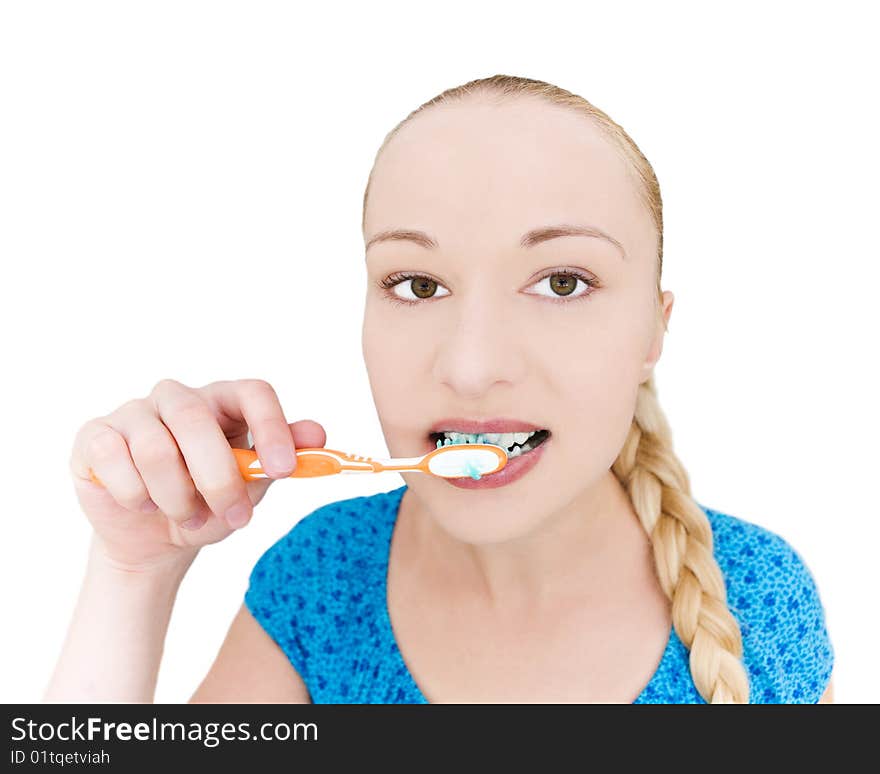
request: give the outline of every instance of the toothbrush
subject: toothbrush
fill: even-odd
[[[296,470],[288,477],[312,477],[344,473],[378,473],[387,471],[408,472],[423,472],[446,478],[471,477],[476,479],[500,471],[508,463],[508,454],[504,448],[493,444],[475,443],[440,446],[424,456],[379,460],[320,447],[316,448],[301,448],[296,450],[297,461]],[[267,477],[254,450],[232,449],[243,477],[248,480]]]
[[[502,469],[509,460],[506,449],[496,445],[483,443],[463,444],[459,443],[442,446],[422,456],[415,457],[378,460],[322,447],[296,448],[297,466],[288,478],[315,477],[343,473],[378,473],[387,471],[406,472],[423,472],[446,478],[471,477],[477,480],[483,475],[489,475]],[[251,449],[231,448],[244,480],[255,480],[269,477],[264,471],[255,451]],[[104,485],[90,468],[89,474],[92,481],[100,486]]]

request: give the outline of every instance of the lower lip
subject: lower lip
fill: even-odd
[[[498,472],[483,476],[478,480],[469,477],[449,478],[443,478],[447,483],[458,488],[472,490],[498,488],[509,484],[519,479],[535,467],[552,437],[548,436],[542,443],[531,451],[508,460],[507,464]]]

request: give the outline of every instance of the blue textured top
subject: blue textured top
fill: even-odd
[[[314,703],[427,703],[398,650],[387,607],[387,566],[392,533],[406,485],[391,491],[329,503],[310,513],[265,551],[251,571],[244,604],[281,648],[304,681]],[[780,537],[762,527],[701,506],[713,529],[714,553],[725,578],[729,607],[740,624],[752,703],[816,703],[824,692],[832,670],[834,654],[825,623],[825,615],[813,577],[796,551]],[[690,676],[687,650],[672,628],[660,665],[634,703],[704,703]]]

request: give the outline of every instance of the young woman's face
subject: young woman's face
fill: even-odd
[[[376,161],[365,214],[367,289],[362,344],[370,384],[389,451],[395,457],[413,457],[437,448],[429,434],[443,418],[520,420],[551,432],[536,466],[506,486],[475,490],[456,487],[447,480],[419,473],[402,474],[408,486],[446,531],[469,543],[492,543],[525,535],[551,515],[589,500],[606,478],[631,426],[638,386],[649,377],[662,345],[663,323],[657,316],[656,264],[657,234],[624,163],[588,120],[568,110],[528,98],[499,105],[475,101],[425,111],[400,130]],[[559,225],[598,228],[614,241],[595,236],[562,236],[524,245],[521,240],[530,231]],[[371,240],[391,230],[424,232],[434,246],[409,239]],[[400,274],[418,275],[385,290],[378,284]],[[671,311],[672,294],[663,293],[664,312]]]

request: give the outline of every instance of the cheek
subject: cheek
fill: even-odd
[[[384,392],[399,384],[402,390],[406,390],[406,384],[419,367],[424,366],[419,361],[425,357],[425,339],[412,321],[407,321],[405,316],[389,314],[380,307],[373,309],[368,305],[365,315],[362,336],[362,350],[365,364],[371,383],[377,388],[382,387]]]
[[[364,325],[362,343],[364,361],[372,389],[378,401],[396,381],[395,375],[405,364],[405,351],[401,352],[391,341],[389,329],[380,322],[367,318]]]
[[[640,376],[638,349],[634,344],[621,343],[620,338],[606,342],[599,337],[593,337],[591,345],[580,351],[566,370],[566,378],[559,381],[559,387],[563,392],[559,397],[558,405],[562,413],[558,418],[559,439],[565,446],[567,460],[577,467],[588,466],[598,472],[606,470],[613,464],[629,432],[634,412]]]
[[[418,361],[424,357],[424,349],[418,346],[419,337],[413,335],[413,330],[389,319],[383,319],[382,313],[371,313],[368,306],[362,333],[362,352],[373,398],[381,425],[388,441],[393,445],[393,438],[405,437],[424,424],[425,408],[423,404],[424,388],[417,388],[415,382],[416,374],[424,373],[424,364]],[[403,456],[411,455],[412,449],[391,448],[392,453],[399,452]]]

